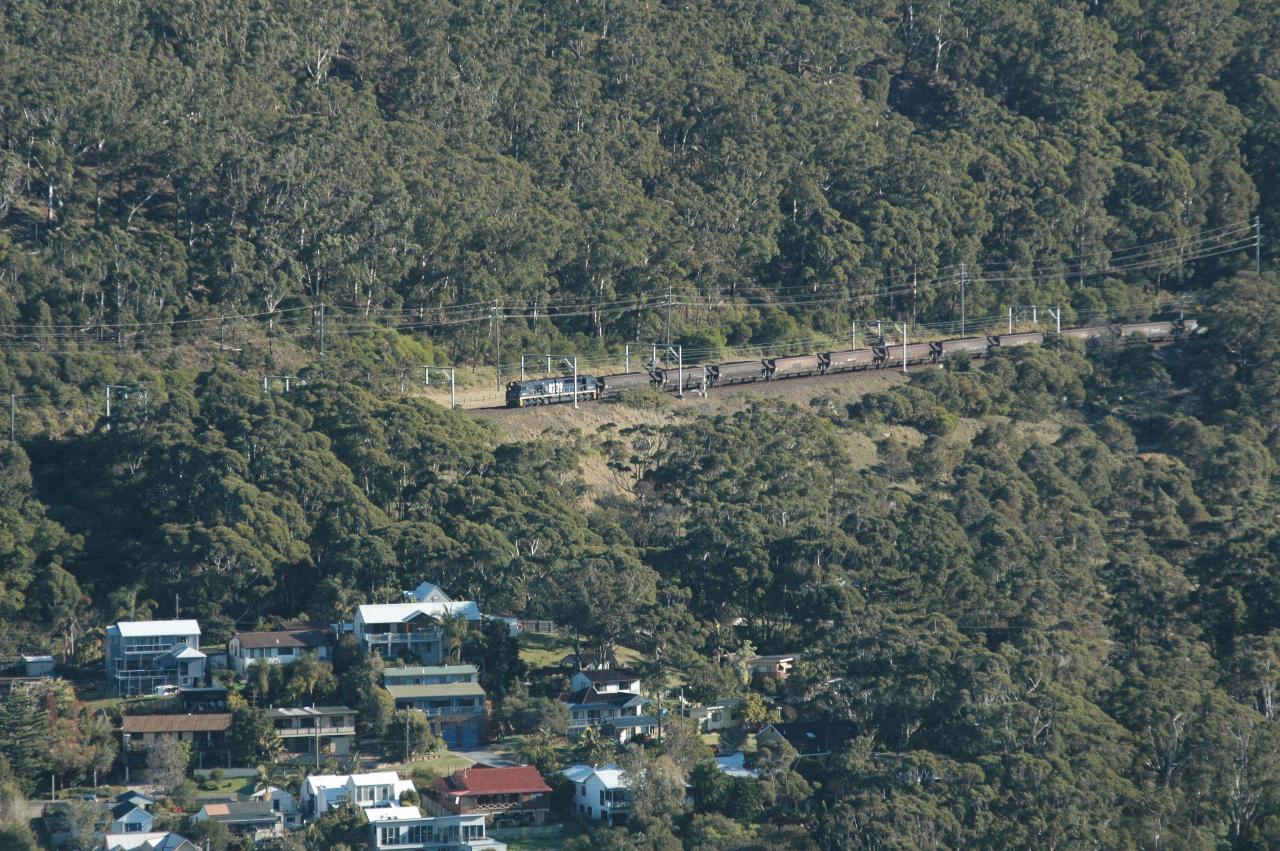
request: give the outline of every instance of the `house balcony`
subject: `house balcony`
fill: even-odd
[[[484,714],[485,710],[483,706],[477,706],[473,707],[438,707],[416,708],[429,717],[470,716],[480,716]]]
[[[277,734],[282,738],[313,738],[318,737],[322,738],[334,736],[354,736],[356,731],[354,724],[335,727],[313,728],[277,728]]]

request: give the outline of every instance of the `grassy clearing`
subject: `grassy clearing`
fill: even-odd
[[[380,764],[379,770],[397,771],[403,775],[413,776],[417,779],[424,779],[429,780],[449,774],[456,770],[469,767],[474,763],[465,756],[446,751],[442,751],[426,759],[416,760],[410,763],[396,763]]]
[[[257,784],[257,778],[226,778],[220,781],[202,781],[197,784],[196,797],[202,799],[236,797],[243,795],[248,795],[255,791]]]

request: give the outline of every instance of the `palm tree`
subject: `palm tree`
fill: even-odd
[[[449,648],[449,654],[456,662],[461,660],[462,649],[469,629],[468,620],[462,615],[445,614],[443,621],[444,635]]]

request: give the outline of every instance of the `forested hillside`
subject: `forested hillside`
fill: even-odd
[[[208,644],[289,618],[333,621],[427,579],[489,611],[555,619],[592,659],[624,646],[641,654],[646,685],[679,683],[694,700],[742,693],[736,659],[799,649],[806,659],[776,697],[804,717],[853,722],[859,737],[825,763],[768,763],[758,785],[734,785],[677,761],[628,827],[580,840],[591,848],[1266,848],[1280,846],[1280,484],[1280,285],[1266,236],[1280,216],[1280,15],[1265,1],[787,3],[544,2],[197,3],[7,3],[0,11],[0,389],[15,396],[15,441],[0,440],[0,658],[46,649],[82,673],[101,663],[103,627],[119,618],[198,617]],[[1009,349],[979,366],[960,359],[861,398],[821,394],[807,407],[754,398],[713,417],[665,407],[642,424],[583,431],[577,419],[530,440],[395,389],[420,364],[508,365],[523,351],[614,352],[624,342],[670,338],[694,351],[845,338],[851,321],[955,322],[963,283],[969,318],[1027,305],[1060,305],[1066,321],[1150,314],[1185,293],[1206,333],[1158,351],[1136,340]],[[52,768],[22,713],[0,700],[0,754],[27,791]],[[265,373],[309,376],[289,393],[264,392]],[[100,408],[106,384],[121,388],[109,421]]]
[[[1005,305],[1060,304],[1072,314],[1142,303],[1142,290],[1182,289],[1216,280],[1222,263],[1179,266],[1200,233],[1240,235],[1252,216],[1279,223],[1280,24],[1268,2],[1020,3],[750,3],[573,2],[525,3],[324,3],[9,3],[0,15],[0,270],[0,324],[23,326],[16,340],[49,348],[123,347],[215,330],[168,322],[252,313],[284,332],[313,332],[312,308],[326,302],[335,327],[379,318],[433,331],[455,362],[493,361],[490,314],[509,315],[508,347],[574,338],[571,348],[665,335],[669,300],[676,303],[674,336],[690,344],[759,343],[820,331],[843,334],[850,317],[954,320],[959,263],[976,280],[967,295],[970,317],[1002,312]],[[1102,272],[1133,269],[1135,256],[1111,250],[1160,244],[1122,283]]]

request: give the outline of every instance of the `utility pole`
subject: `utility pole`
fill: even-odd
[[[220,318],[220,351],[226,351],[226,343],[225,339],[226,333],[226,318],[224,314]]]
[[[967,276],[965,264],[962,260],[960,264],[960,302],[961,318],[960,335],[962,339],[966,336],[966,290]]]
[[[321,373],[323,376],[323,365],[325,354],[325,304],[322,300],[319,305],[319,312],[318,316],[319,322],[319,357],[321,364]]]
[[[405,738],[404,742],[405,746],[405,760],[407,764],[411,759],[409,725],[409,710],[405,710],[405,732],[404,734]]]
[[[1255,244],[1255,272],[1260,275],[1261,267],[1260,255],[1261,241],[1261,230],[1260,215],[1254,216],[1253,225]]]
[[[1013,328],[1013,307],[1009,305],[1008,310],[1008,333],[1012,334]]]
[[[669,283],[667,298],[665,338],[665,343],[669,346],[671,342],[671,313],[673,305],[673,287]]]
[[[496,345],[495,368],[496,388],[500,391],[502,387],[501,370],[501,358],[502,354],[501,333],[502,319],[500,301],[495,300],[494,309],[494,314]]]
[[[902,355],[902,369],[904,374],[908,372],[907,355],[907,324],[905,321],[897,326],[901,333]]]

